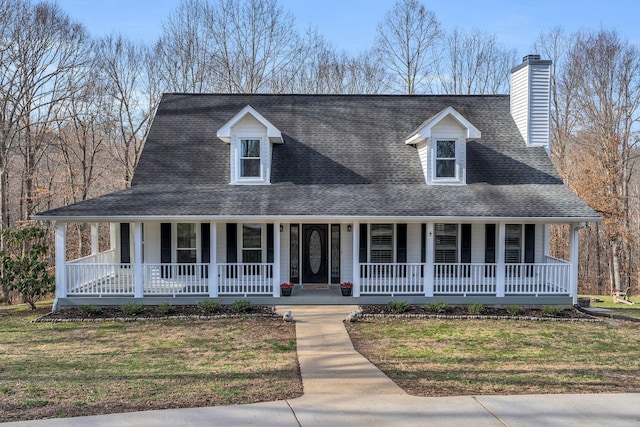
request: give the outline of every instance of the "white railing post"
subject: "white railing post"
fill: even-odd
[[[505,297],[506,270],[505,265],[505,222],[500,222],[498,226],[498,245],[497,256],[498,256],[496,268],[496,297]]]
[[[273,272],[272,271],[273,279],[273,287],[272,294],[274,298],[280,297],[280,265],[281,251],[280,244],[281,246],[280,226],[280,222],[274,222],[274,247]]]
[[[63,222],[56,222],[55,227],[55,260],[56,268],[55,272],[56,286],[56,294],[58,298],[66,298],[67,294],[66,261],[66,224]]]
[[[578,284],[578,266],[579,244],[579,229],[581,228],[579,223],[572,223],[570,230],[570,263],[569,284],[570,294],[573,304],[577,304]]]
[[[134,298],[142,298],[144,293],[143,272],[142,257],[143,259],[142,250],[142,222],[134,222],[134,262],[133,266]]]
[[[360,297],[360,289],[361,279],[360,281],[359,253],[360,229],[360,225],[357,221],[353,223],[352,229],[353,249],[353,291],[352,293],[353,297]]]
[[[209,271],[208,280],[208,289],[210,298],[218,298],[218,288],[219,284],[218,279],[217,256],[217,223],[211,221],[210,224],[210,262],[208,267]]]
[[[425,244],[426,256],[426,263],[424,275],[424,289],[426,297],[434,297],[434,286],[435,282],[434,271],[435,273],[434,264],[434,223],[427,223],[426,228],[426,240]]]

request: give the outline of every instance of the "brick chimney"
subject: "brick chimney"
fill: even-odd
[[[541,60],[539,55],[528,55],[523,58],[523,62],[511,70],[510,109],[511,114],[527,146],[544,146],[548,150],[550,139],[550,98],[551,60]]]

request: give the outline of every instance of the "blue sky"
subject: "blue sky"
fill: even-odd
[[[423,4],[435,13],[445,29],[475,27],[496,35],[508,47],[517,49],[519,57],[530,53],[530,47],[540,33],[558,25],[569,31],[584,29],[616,29],[621,37],[640,46],[640,26],[637,21],[640,14],[640,0],[465,0],[424,0]],[[394,0],[279,0],[280,5],[291,11],[296,20],[296,24],[301,30],[309,26],[315,27],[327,40],[351,53],[358,53],[371,47],[376,27],[393,4]],[[58,4],[74,19],[84,24],[94,36],[120,32],[135,41],[151,42],[155,40],[161,32],[162,21],[178,6],[180,0],[58,0]]]

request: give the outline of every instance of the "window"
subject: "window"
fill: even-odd
[[[290,229],[290,280],[295,283],[299,283],[299,224],[291,224]]]
[[[371,224],[370,235],[370,263],[393,263],[394,260],[393,255],[393,224]]]
[[[261,224],[242,224],[242,263],[262,263],[262,228]]]
[[[522,226],[519,224],[505,224],[505,263],[518,263],[522,262]]]
[[[438,140],[436,143],[436,161],[435,174],[436,178],[456,178],[456,142],[453,140]]]
[[[458,228],[457,224],[435,224],[434,228],[435,234],[435,263],[458,263],[457,244],[458,238],[457,236]]]
[[[331,283],[340,283],[340,225],[334,224],[331,227]]]
[[[240,178],[260,178],[261,174],[260,139],[241,139],[240,162]]]
[[[197,263],[197,248],[196,227],[196,223],[177,223],[177,243],[176,250],[178,263]]]

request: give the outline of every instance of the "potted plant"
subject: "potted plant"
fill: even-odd
[[[281,295],[284,296],[290,296],[293,288],[296,285],[292,282],[286,283],[287,282],[280,284],[281,291]]]
[[[342,282],[340,285],[341,292],[343,296],[351,296],[352,294],[353,283],[351,282]]]

